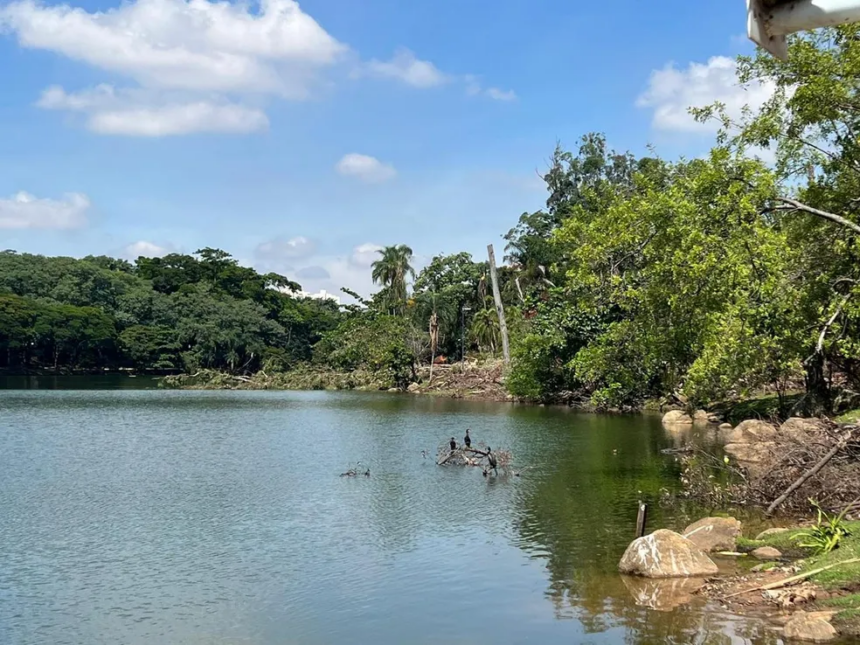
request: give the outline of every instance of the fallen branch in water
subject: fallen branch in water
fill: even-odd
[[[732,593],[722,597],[722,599],[726,599],[740,595],[756,591],[764,591],[776,589],[784,587],[835,567],[842,565],[860,562],[860,558],[853,558],[819,568],[794,576],[778,581],[749,589]]]

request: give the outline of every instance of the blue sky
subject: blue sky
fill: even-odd
[[[411,0],[269,0],[261,4],[218,4],[200,0],[135,0],[129,3],[76,1],[71,4],[0,1],[0,247],[47,254],[153,254],[211,246],[225,249],[244,263],[288,274],[310,290],[350,287],[369,292],[369,265],[379,244],[408,243],[422,262],[435,254],[465,250],[482,257],[523,212],[541,207],[546,195],[535,172],[544,169],[557,139],[570,148],[584,132],[603,131],[613,146],[642,154],[650,143],[665,157],[702,154],[712,132],[689,121],[685,107],[721,99],[733,110],[766,97],[767,87],[745,91],[734,85],[732,56],[752,50],[745,40],[745,6],[740,0],[581,3],[568,0]]]

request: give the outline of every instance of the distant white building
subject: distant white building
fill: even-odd
[[[302,291],[294,292],[287,289],[279,289],[283,292],[292,297],[299,298],[307,298],[319,300],[329,300],[335,302],[336,304],[340,304],[340,299],[339,297],[329,293],[325,290],[320,290],[319,292],[313,293]]]

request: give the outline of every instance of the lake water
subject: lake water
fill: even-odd
[[[582,415],[565,410],[383,394],[308,392],[223,392],[33,389],[0,391],[0,644],[246,644],[261,645],[605,643],[778,643],[764,623],[707,609],[700,600],[667,612],[636,605],[648,594],[617,574],[616,565],[634,530],[638,498],[652,500],[648,527],[683,527],[688,518],[657,505],[661,489],[676,486],[678,466],[659,450],[673,444],[656,417]],[[478,468],[438,467],[433,460],[438,445],[454,434],[459,441],[468,426],[475,440],[512,450],[522,477],[483,478]],[[371,478],[339,478],[357,460],[371,469]]]

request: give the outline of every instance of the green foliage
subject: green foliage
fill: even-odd
[[[123,367],[163,371],[206,368],[253,373],[268,362],[270,368],[285,369],[312,358],[312,345],[338,324],[341,315],[336,304],[326,301],[294,298],[283,291],[297,291],[299,286],[276,274],[262,274],[240,265],[223,251],[206,248],[194,256],[174,254],[159,258],[139,258],[135,265],[103,256],[80,259],[0,252],[0,366],[11,370]]]
[[[414,276],[414,270],[411,264],[413,254],[412,249],[403,244],[386,247],[379,251],[381,257],[372,263],[372,278],[374,283],[382,285],[385,289],[385,296],[382,303],[391,313],[403,313],[407,298],[407,281],[410,276]]]
[[[343,321],[333,330],[325,334],[315,348],[314,361],[342,371],[365,370],[377,373],[380,381],[388,387],[401,387],[406,385],[414,375],[415,355],[407,344],[409,324],[403,317],[386,314],[367,313],[352,316]]]
[[[180,346],[176,332],[168,327],[158,326],[134,325],[123,330],[119,335],[119,342],[122,350],[136,369],[176,370],[180,364],[178,353]]]
[[[810,531],[797,534],[795,538],[799,547],[811,549],[814,555],[828,554],[839,546],[843,539],[851,536],[851,532],[848,528],[844,520],[847,511],[847,507],[838,515],[832,516],[825,512],[815,500],[809,499],[810,504],[817,510],[817,518],[816,523]]]

